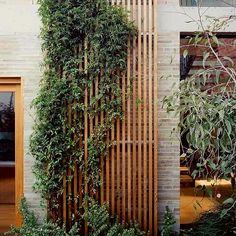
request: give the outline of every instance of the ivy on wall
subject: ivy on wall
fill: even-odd
[[[35,190],[42,194],[42,198],[53,203],[51,207],[58,207],[58,199],[63,193],[63,179],[70,168],[73,172],[76,164],[83,174],[85,182],[94,192],[97,187],[101,185],[100,172],[100,160],[105,157],[111,143],[107,142],[107,133],[116,119],[122,119],[122,97],[129,93],[130,88],[123,94],[119,84],[125,79],[128,44],[128,40],[134,36],[137,31],[133,23],[128,20],[128,14],[122,8],[110,5],[107,0],[39,0],[40,7],[39,12],[42,19],[42,27],[41,34],[44,57],[44,74],[40,86],[40,91],[33,103],[36,113],[36,119],[30,144],[31,152],[35,159],[34,172],[36,176],[36,181],[34,185]],[[88,134],[87,144],[84,137],[85,125],[85,113],[90,119],[104,114],[103,122],[99,122]],[[98,82],[98,91],[89,98],[88,103],[84,102],[94,83]],[[88,159],[85,159],[85,145],[87,145]],[[71,181],[73,176],[67,176],[67,181]]]

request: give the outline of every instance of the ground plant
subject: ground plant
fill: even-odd
[[[174,235],[174,225],[176,222],[175,218],[174,217],[173,213],[169,208],[167,205],[166,208],[164,217],[164,221],[161,231],[161,236],[167,236]]]
[[[25,198],[23,198],[20,204],[20,210],[23,220],[22,226],[19,228],[12,226],[11,231],[6,234],[12,235],[12,234],[20,236],[79,236],[85,235],[80,231],[81,223],[82,219],[86,221],[91,229],[89,235],[94,236],[144,236],[148,234],[141,230],[138,224],[122,224],[117,222],[115,218],[110,217],[107,203],[101,206],[98,202],[93,199],[88,199],[88,206],[84,205],[84,213],[81,217],[81,221],[74,224],[69,231],[66,230],[65,225],[61,227],[58,223],[56,223],[49,219],[45,219],[43,223],[39,221],[37,216],[29,207]]]

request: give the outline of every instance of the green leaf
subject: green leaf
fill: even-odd
[[[213,34],[212,38],[214,42],[218,45],[219,45],[219,41],[217,37],[214,35]]]
[[[211,53],[208,52],[204,53],[203,60],[202,64],[203,62],[203,66],[205,69],[205,65],[206,61],[208,58],[210,54]]]
[[[219,83],[220,79],[221,70],[220,72],[220,70],[216,70],[215,75],[216,84],[217,83]]]
[[[227,214],[229,209],[223,209],[221,212],[220,217],[222,218]]]
[[[226,56],[224,56],[223,59],[230,62],[232,67],[233,65],[234,67],[234,62],[230,57]]]
[[[195,140],[191,140],[195,142],[192,144],[196,147],[200,146],[199,145],[198,140],[199,142],[199,138],[200,130],[198,129],[196,129],[194,135],[195,133],[194,138],[195,136]]]
[[[226,146],[223,141],[224,140],[220,140],[220,146],[223,150],[224,152],[229,153],[231,152]]]
[[[198,167],[202,167],[204,165],[201,163],[197,163],[196,166]]]
[[[233,204],[235,200],[233,198],[229,198],[227,199],[222,203],[225,205],[229,204]]]
[[[195,179],[198,173],[197,169],[196,171],[195,169],[192,173],[193,180],[194,179]]]
[[[225,119],[224,118],[224,114],[225,114],[223,109],[218,112],[219,114],[220,121],[221,120]]]
[[[225,120],[225,124],[228,132],[228,135],[230,135],[232,131],[232,127],[230,122],[228,121],[230,120]]]
[[[211,199],[213,195],[212,189],[207,187],[206,186],[206,190],[205,188],[207,194]]]
[[[186,48],[183,53],[183,57],[186,58],[188,54],[188,50]]]
[[[212,162],[214,161],[210,160],[208,161],[210,168],[211,166],[212,170],[215,170],[216,168],[216,164]]]

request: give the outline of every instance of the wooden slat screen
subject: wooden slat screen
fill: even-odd
[[[114,158],[111,158],[111,165],[117,165],[117,176],[115,184],[116,194],[116,199],[106,199],[106,201],[116,202],[115,211],[114,213],[119,215],[122,220],[126,221],[135,220],[139,222],[145,230],[149,230],[151,235],[157,235],[158,226],[157,195],[157,63],[157,15],[157,0],[152,1],[150,0],[118,0],[111,3],[125,7],[130,13],[130,18],[135,22],[138,27],[138,34],[137,38],[131,41],[131,49],[128,54],[127,65],[128,70],[125,82],[122,87],[129,86],[129,78],[132,77],[133,88],[131,97],[125,102],[123,99],[123,110],[126,114],[122,124],[118,121],[116,132],[116,138],[117,146],[115,146],[116,152]],[[115,186],[110,186],[111,190]]]
[[[145,231],[150,231],[150,235],[158,235],[158,204],[157,183],[158,181],[157,172],[157,24],[157,0],[110,0],[111,4],[126,8],[129,12],[130,19],[134,21],[138,28],[138,33],[137,38],[131,39],[129,43],[130,48],[128,52],[127,63],[127,72],[120,82],[121,91],[129,90],[132,82],[132,90],[128,99],[123,96],[122,101],[122,105],[125,116],[123,121],[117,121],[113,123],[113,128],[107,135],[107,141],[113,141],[113,144],[106,159],[101,158],[101,175],[103,183],[102,188],[95,194],[100,203],[109,202],[111,215],[117,215],[120,222],[137,221]],[[77,210],[81,206],[83,194],[90,194],[89,186],[84,185],[84,177],[79,170],[79,166],[76,166],[74,171],[68,169],[67,176],[73,176],[73,181],[67,181],[67,177],[64,178],[64,193],[61,202],[62,207],[57,214],[63,218],[69,228],[77,215]],[[91,119],[85,112],[82,116],[84,120],[84,141],[81,141],[80,148],[83,147],[85,152],[85,161],[88,157],[87,142],[88,136],[98,124],[103,122],[104,113]],[[93,94],[98,94],[99,84],[99,78],[97,78],[90,89],[86,90],[85,105],[89,104]],[[81,118],[81,114],[71,114],[71,106],[74,104],[68,104],[68,116],[71,121]],[[88,236],[88,227],[84,224],[84,234]],[[86,54],[85,60],[81,67],[86,67]],[[68,193],[72,196],[68,200]]]

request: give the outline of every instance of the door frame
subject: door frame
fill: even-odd
[[[23,82],[21,77],[0,77],[0,92],[10,91],[11,92],[15,92],[15,214],[16,218],[15,223],[16,226],[20,226],[20,225],[22,221],[21,216],[18,209],[19,203],[23,196],[24,176],[23,153],[23,99],[22,86]]]

